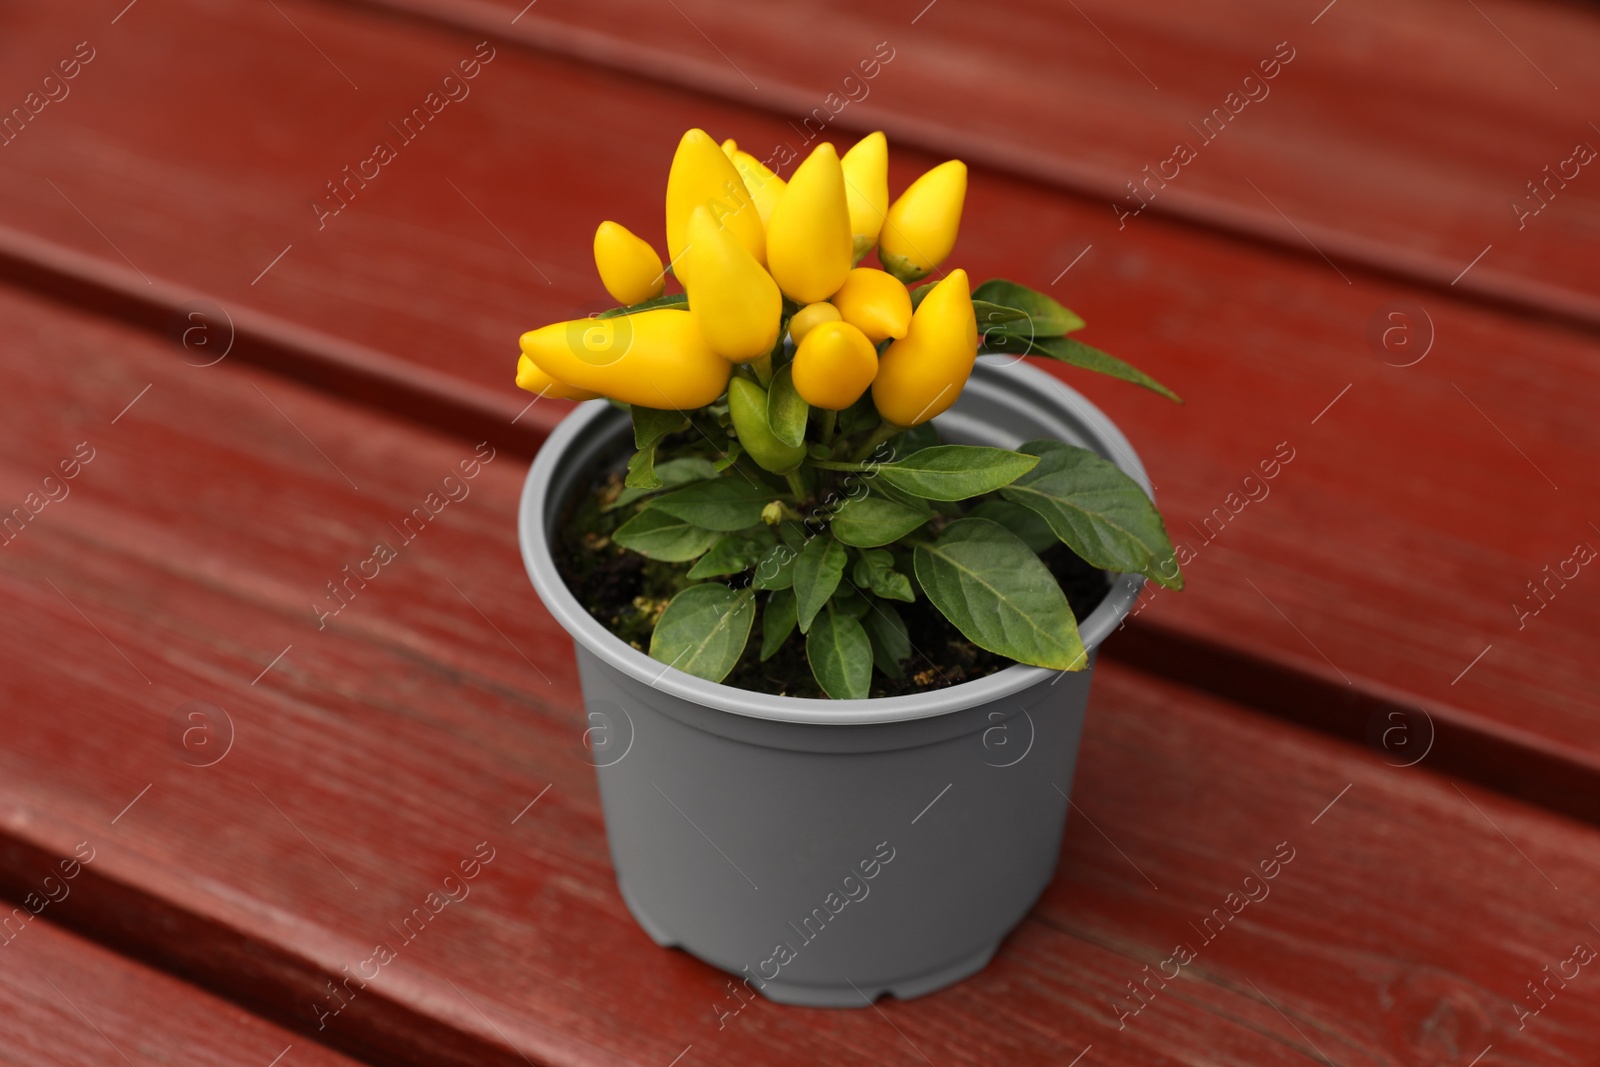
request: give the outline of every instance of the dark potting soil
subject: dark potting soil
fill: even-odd
[[[608,630],[640,651],[648,651],[652,626],[680,584],[686,564],[655,562],[611,542],[610,533],[636,511],[631,504],[605,511],[602,503],[615,499],[621,488],[621,473],[596,473],[563,506],[553,552],[558,571],[578,601]],[[870,696],[883,697],[934,690],[980,678],[1012,665],[1014,661],[972,645],[920,594],[914,603],[894,602],[907,627],[913,653],[903,662],[903,678],[893,679],[874,669]],[[804,638],[796,629],[772,657],[761,663],[762,624],[759,609],[743,659],[723,681],[726,685],[777,695],[812,698],[825,696],[814,681],[805,653]],[[1103,599],[1109,588],[1109,577],[1059,543],[1040,556],[1066,594],[1074,615],[1081,623]],[[750,584],[749,571],[720,580],[736,587]]]

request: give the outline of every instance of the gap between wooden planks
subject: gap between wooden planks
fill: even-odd
[[[358,1062],[238,1008],[224,999],[64,930],[44,911],[0,950],[0,1063],[22,1067],[104,1067],[109,1063],[158,1063],[174,1067],[349,1067]],[[23,864],[13,846],[1,876],[18,895],[46,893],[41,876],[16,878]],[[48,908],[68,908],[72,882],[60,883],[58,870],[51,892],[61,897]],[[40,870],[53,870],[55,856],[35,855]]]

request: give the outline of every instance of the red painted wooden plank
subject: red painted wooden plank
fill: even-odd
[[[1324,262],[1279,255],[1151,218],[1120,232],[1107,212],[1030,184],[976,171],[959,259],[977,274],[1009,274],[1057,292],[1090,315],[1090,339],[1141,363],[1190,398],[1182,411],[1119,386],[1073,378],[1127,427],[1151,466],[1174,527],[1197,554],[1191,591],[1155,601],[1142,616],[1229,653],[1206,684],[1230,686],[1243,656],[1320,678],[1322,707],[1301,713],[1359,736],[1384,700],[1423,707],[1472,739],[1458,766],[1503,739],[1532,754],[1517,770],[1521,789],[1595,818],[1594,790],[1552,788],[1552,769],[1597,766],[1600,740],[1592,699],[1597,674],[1584,637],[1600,623],[1594,602],[1543,578],[1589,533],[1580,502],[1595,491],[1595,430],[1572,400],[1598,391],[1592,342],[1575,330],[1511,319],[1355,272],[1349,285]],[[124,272],[120,292],[201,290],[254,326],[255,356],[415,413],[438,382],[370,354],[296,344],[295,325],[335,335],[482,388],[452,388],[434,421],[457,429],[510,406],[488,399],[506,387],[507,345],[523,327],[604,304],[587,259],[588,231],[602,204],[649,234],[675,129],[697,121],[756,145],[781,136],[783,125],[740,108],[631,83],[569,62],[502,51],[414,146],[319,233],[306,206],[322,181],[474,46],[413,25],[378,23],[366,11],[289,6],[296,25],[327,43],[366,87],[351,91],[332,65],[304,70],[307,42],[279,14],[263,9],[137,8],[110,30],[126,35],[80,73],[78,94],[98,74],[125,92],[72,95],[0,156],[7,203],[30,232],[122,264],[104,234],[155,280]],[[1298,451],[1264,502],[1242,506],[1243,480],[1283,442]],[[227,19],[251,63],[207,51],[208,22],[185,12]],[[1536,577],[1563,595],[1524,626],[1514,610]],[[60,23],[30,8],[32,33],[7,48],[43,56]],[[1408,303],[1410,349],[1375,346],[1397,302]],[[192,55],[195,68],[145,70],[146,55]],[[907,180],[932,157],[899,153],[896,180]],[[28,271],[34,254],[15,242],[12,276]],[[1363,695],[1350,709],[1325,696],[1337,686]],[[195,102],[187,78],[204,77],[210,94]],[[283,116],[298,116],[292,154]],[[70,200],[49,186],[57,178],[74,185]],[[1169,642],[1145,662],[1177,657]],[[77,271],[60,254],[53,277]],[[174,131],[205,127],[204,142]],[[164,321],[149,304],[134,317]]]
[[[110,1062],[159,1063],[173,1067],[339,1067],[356,1062],[161,972],[135,962],[63,930],[46,917],[74,907],[72,885],[54,864],[20,880],[9,855],[0,877],[46,903],[35,920],[13,919],[0,955],[0,1063],[32,1067],[100,1067]]]
[[[825,124],[831,136],[886,128],[894,141],[964,158],[1080,194],[1136,227],[1158,212],[1441,288],[1453,285],[1484,299],[1600,324],[1592,245],[1600,226],[1600,184],[1584,175],[1600,144],[1587,104],[1600,89],[1592,56],[1600,45],[1600,17],[1582,4],[1490,2],[1466,7],[1446,0],[1409,5],[1402,16],[1379,6],[1313,2],[1295,10],[1261,0],[1206,4],[1060,4],[1039,0],[963,5],[816,2],[774,10],[731,0],[536,7],[519,0],[362,0],[684,86],[778,113],[789,122],[778,142],[799,146]]]
[[[768,1064],[915,1060],[912,1044],[936,1063],[1067,1062],[1084,1049],[1123,1064],[1301,1063],[1318,1047],[1342,1063],[1465,1062],[1491,1043],[1506,1063],[1584,1063],[1600,1010],[1574,987],[1519,1033],[1513,1003],[1589,934],[1583,902],[1600,889],[1595,830],[1376,757],[1107,663],[1085,744],[1060,877],[990,970],[946,994],[872,1013],[801,1011],[760,1004],[717,1029],[722,978],[686,957],[654,948],[626,916],[612,885],[591,769],[582,761],[570,647],[526,587],[512,536],[521,468],[498,456],[387,571],[320,630],[311,602],[473,448],[243,367],[189,368],[140,332],[1,291],[0,312],[14,327],[5,383],[31,401],[0,429],[0,490],[17,496],[85,439],[96,449],[65,499],[49,504],[0,555],[0,581],[13,608],[0,618],[0,700],[50,714],[11,714],[0,759],[0,835],[27,854],[54,854],[91,834],[103,845],[64,921],[314,1031],[316,996],[482,841],[496,850],[473,889],[326,1026],[322,1039],[384,1063],[665,1063],[686,1049],[700,1062]],[[1297,855],[1272,890],[1120,1030],[1114,1004],[1255,866],[1286,840]],[[175,711],[195,699],[226,709],[234,743],[211,767],[186,759],[170,733]]]
[[[87,254],[0,225],[0,277],[77,307],[87,308],[167,336],[188,365],[204,368],[224,359],[260,364],[317,387],[455,434],[478,434],[496,444],[530,455],[572,405],[563,401],[528,397],[516,391],[474,382],[243,305],[226,308],[210,300],[196,298],[193,289],[169,282],[146,279]]]

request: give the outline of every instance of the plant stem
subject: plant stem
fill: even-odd
[[[807,498],[808,494],[798,468],[788,472],[786,477],[790,490],[795,496],[797,503],[803,503]]]
[[[825,410],[822,419],[820,431],[820,443],[826,446],[831,445],[835,430],[838,412],[832,410]]]
[[[753,368],[759,383],[763,388],[769,388],[773,377],[772,358],[770,354],[764,354],[750,361],[748,365]]]
[[[849,472],[859,472],[869,469],[870,465],[865,463],[855,462],[830,461],[813,459],[808,462],[815,468],[832,471]]]
[[[879,445],[901,432],[901,428],[884,421],[864,443],[857,451],[854,458],[859,462],[868,458]]]

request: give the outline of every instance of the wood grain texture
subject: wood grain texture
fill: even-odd
[[[47,905],[38,918],[13,928],[0,955],[0,1063],[20,1067],[102,1067],[109,1063],[158,1063],[172,1067],[262,1067],[297,1064],[306,1067],[347,1067],[355,1061],[263,1020],[226,1001],[70,933],[50,921],[61,910],[74,908],[72,882],[61,883],[52,863],[32,879],[21,877],[29,892],[42,893],[41,879],[54,876],[56,900]],[[8,882],[20,878],[16,854],[0,844],[7,857],[3,875]]]
[[[398,10],[769,110],[787,120],[793,145],[822,123],[832,136],[886,129],[894,142],[964,159],[1078,194],[1103,211],[1144,209],[1130,227],[1162,214],[1439,288],[1457,287],[1479,299],[1600,325],[1593,247],[1600,230],[1600,192],[1581,164],[1568,162],[1577,144],[1600,148],[1588,103],[1600,89],[1591,56],[1600,45],[1600,17],[1584,4],[1430,1],[1396,12],[1376,5],[1234,1],[1217,4],[1064,4],[1035,0],[979,5],[817,0],[776,10],[727,0],[538,6],[518,0],[360,0],[376,8]],[[1177,145],[1187,145],[1194,158],[1173,160]]]
[[[1051,290],[1091,319],[1087,338],[1146,367],[1190,400],[1181,410],[1121,385],[1068,376],[1124,426],[1150,466],[1175,533],[1196,552],[1189,591],[1160,597],[1140,617],[1231,654],[1194,679],[1237,696],[1240,663],[1260,661],[1364,695],[1347,707],[1325,697],[1314,710],[1279,700],[1273,707],[1356,737],[1366,733],[1381,701],[1424,709],[1471,742],[1444,753],[1464,771],[1502,742],[1529,753],[1505,784],[1596,819],[1595,790],[1552,787],[1551,769],[1600,768],[1599,677],[1585,636],[1600,627],[1600,600],[1545,576],[1595,532],[1583,505],[1597,490],[1595,426],[1571,399],[1600,393],[1594,342],[1582,331],[1519,319],[1331,265],[1145,217],[1121,231],[1108,211],[1036,184],[977,171],[957,258],[977,276],[1004,274]],[[461,432],[481,416],[484,436],[526,448],[532,434],[495,436],[517,396],[508,386],[510,340],[526,327],[607,304],[588,261],[590,226],[606,212],[658,239],[659,192],[677,130],[697,122],[756,145],[786,136],[787,125],[749,109],[629,81],[582,63],[502,49],[455,102],[319,232],[309,206],[319,189],[475,47],[430,25],[374,20],[369,9],[292,3],[278,12],[193,1],[128,13],[67,98],[0,155],[8,216],[26,232],[9,246],[10,276],[58,290],[89,255],[120,280],[106,301],[148,325],[185,289],[212,297],[241,323],[242,354]],[[71,36],[51,9],[28,9],[4,46],[23,68]],[[1300,457],[1235,517],[1246,478],[1283,442]],[[934,157],[897,152],[894,181],[907,182]],[[28,236],[62,250],[40,281]],[[1157,670],[1181,655],[1170,643],[1142,661]],[[541,404],[522,417],[536,432],[556,409]],[[1396,323],[1409,348],[1374,342]],[[334,51],[323,64],[296,27]],[[126,310],[137,289],[165,296]],[[222,25],[233,52],[208,47]],[[183,67],[151,59],[183,54]]]
[[[1059,877],[989,970],[944,994],[871,1012],[816,1012],[759,1004],[717,1028],[724,979],[686,956],[654,947],[627,917],[612,883],[592,769],[583,762],[571,646],[526,585],[513,539],[521,466],[498,457],[320,631],[312,601],[474,449],[245,367],[191,368],[142,332],[1,291],[0,314],[14,327],[5,385],[31,401],[0,429],[0,491],[19,498],[81,440],[93,442],[94,459],[0,554],[0,689],[7,743],[0,750],[0,820],[8,896],[40,863],[87,838],[100,850],[59,919],[375,1063],[667,1063],[692,1045],[683,1063],[792,1064],[821,1062],[1064,1063],[1092,1044],[1096,1062],[1302,1064],[1319,1048],[1342,1064],[1464,1062],[1493,1042],[1498,1063],[1584,1064],[1600,1011],[1576,982],[1520,1033],[1512,1003],[1589,933],[1584,902],[1600,889],[1596,830],[1379,758],[1107,663],[1099,676]],[[1112,1000],[1156,965],[1282,841],[1296,852],[1272,887],[1120,1031]],[[467,899],[446,909],[332,1020],[314,1010],[327,981],[361,960],[481,841],[495,849]],[[195,699],[226,709],[233,743],[213,766],[196,766],[172,734],[175,710]]]
[[[260,364],[326,392],[409,418],[423,425],[462,435],[474,434],[528,456],[573,405],[480,384],[307,327],[294,320],[240,306],[225,308],[181,285],[145,279],[93,256],[0,226],[0,278],[75,307],[88,308],[170,338],[186,363],[199,369],[224,359]]]

